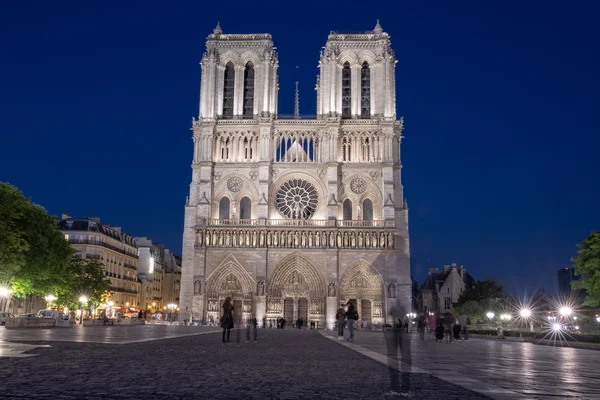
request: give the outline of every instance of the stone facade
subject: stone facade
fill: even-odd
[[[401,182],[400,151],[402,120],[396,120],[394,83],[395,59],[388,35],[378,24],[374,30],[358,34],[332,32],[321,54],[320,75],[317,79],[317,117],[287,119],[277,114],[277,54],[270,34],[224,34],[219,26],[208,37],[202,63],[200,114],[192,123],[194,147],[190,193],[185,205],[180,320],[218,321],[222,303],[227,296],[233,298],[236,318],[243,323],[254,314],[258,319],[283,317],[290,321],[298,318],[333,328],[335,310],[350,299],[357,305],[361,318],[370,323],[390,322],[385,313],[392,305],[410,311],[411,286],[409,256],[408,213]]]

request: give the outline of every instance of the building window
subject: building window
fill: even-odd
[[[350,199],[346,199],[343,203],[343,220],[352,220],[352,202]]]
[[[450,310],[451,308],[451,300],[449,298],[445,298],[444,300],[444,304],[445,310]]]
[[[230,200],[226,197],[224,197],[220,200],[219,207],[219,219],[229,219]]]
[[[370,71],[368,63],[366,61],[362,64],[361,73],[361,118],[366,119],[370,118],[371,114],[370,105]]]
[[[366,198],[363,202],[363,220],[373,220],[373,204],[371,200]]]
[[[252,62],[248,62],[245,69],[244,73],[243,110],[243,119],[250,119],[253,117],[254,95],[254,70]]]
[[[348,119],[352,117],[351,112],[351,69],[349,63],[345,62],[343,66],[342,73],[342,119]]]
[[[232,62],[228,62],[225,68],[224,75],[223,104],[223,113],[222,117],[225,119],[233,119],[234,101],[234,95],[235,73],[235,69]]]
[[[240,204],[240,219],[251,219],[251,202],[249,198],[245,197],[241,199]]]

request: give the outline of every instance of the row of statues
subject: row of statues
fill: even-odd
[[[289,230],[273,231],[241,229],[237,230],[209,229],[202,229],[197,231],[196,245],[200,247],[269,247],[292,248],[359,248],[394,249],[394,236],[392,232],[376,231],[365,232],[359,231],[344,232],[340,231],[293,231]]]

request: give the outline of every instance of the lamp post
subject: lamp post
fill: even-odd
[[[530,325],[530,331],[533,332],[533,324],[530,324],[529,318],[531,317],[531,310],[527,308],[524,308],[519,311],[519,313],[520,317],[525,321],[527,325]]]
[[[170,312],[169,313],[169,320],[172,324],[172,314],[175,309],[177,309],[177,304],[171,303],[170,302],[167,306]]]
[[[51,309],[51,303],[55,301],[56,299],[56,297],[54,295],[50,294],[46,296],[45,295],[45,300],[47,303],[47,309]]]
[[[84,305],[87,303],[88,299],[86,296],[80,296],[79,299],[78,299],[81,304],[80,311],[81,311],[80,316],[80,324],[82,324],[83,319]]]
[[[490,326],[492,323],[492,319],[493,319],[495,315],[492,311],[486,313],[486,316],[489,320]]]
[[[2,308],[0,308],[0,311],[5,311],[9,308],[8,307],[9,298],[12,292],[8,287],[0,286],[0,298],[4,298],[5,300],[5,306],[4,304]]]

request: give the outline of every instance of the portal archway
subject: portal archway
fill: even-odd
[[[309,260],[298,254],[292,254],[281,261],[269,279],[267,298],[267,318],[272,319],[283,317],[289,324],[299,318],[303,319],[305,323],[318,322],[320,326],[324,326],[325,318],[325,283],[317,268]]]
[[[382,277],[374,267],[368,262],[364,260],[357,260],[351,264],[342,276],[340,283],[340,300],[344,303],[352,301],[359,312],[360,321],[365,320],[367,324],[380,323],[384,322],[383,304],[384,298],[384,283]]]
[[[228,257],[207,279],[206,294],[207,302],[207,321],[219,322],[222,311],[222,305],[227,297],[231,297],[234,307],[234,319],[237,324],[245,324],[247,320],[251,317],[254,282],[252,278],[240,264],[232,257]]]

